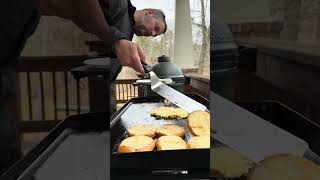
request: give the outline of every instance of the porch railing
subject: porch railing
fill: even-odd
[[[136,80],[137,79],[121,79],[116,81],[116,102],[119,103],[124,103],[131,99],[131,98],[138,97],[139,93],[140,90],[141,92],[141,88],[138,87],[140,86],[136,86],[132,85]]]
[[[18,86],[17,106],[18,108],[17,119],[21,119],[20,128],[22,133],[31,132],[45,132],[50,130],[58,123],[62,120],[71,115],[89,112],[90,108],[90,101],[95,98],[90,97],[90,83],[95,83],[86,78],[79,80],[74,79],[70,72],[70,69],[82,65],[82,62],[89,57],[87,56],[65,56],[61,57],[23,57],[17,68]],[[124,103],[132,98],[142,96],[143,94],[143,88],[140,86],[136,86],[132,85],[137,79],[122,79],[116,81],[116,97],[117,103]],[[186,92],[195,92],[191,86],[186,86]]]
[[[71,68],[81,65],[84,60],[88,58],[87,56],[65,56],[61,57],[22,57],[17,69],[18,77],[18,88],[19,98],[18,103],[21,114],[20,116],[21,120],[21,128],[22,132],[32,132],[45,131],[49,130],[61,120],[65,119],[69,115],[82,113],[88,111],[88,80],[84,79],[80,81],[75,80],[70,73]]]
[[[67,116],[88,112],[90,108],[90,103],[89,82],[88,78],[78,80],[74,79],[70,72],[70,69],[81,65],[84,60],[88,58],[87,56],[65,56],[61,57],[22,57],[17,69],[18,81],[18,108],[20,112],[19,119],[21,119],[20,127],[22,132],[43,132],[48,131]],[[140,87],[131,85],[137,80],[135,79],[124,79],[122,80],[117,80],[116,91],[116,97],[117,103],[124,103],[134,97],[137,97],[143,93]]]

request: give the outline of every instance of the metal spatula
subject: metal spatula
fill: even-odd
[[[231,102],[216,94],[211,93],[211,106],[213,109],[212,113],[211,126],[216,131],[213,135],[213,138],[230,147],[255,162],[258,162],[269,156],[276,154],[292,154],[305,157],[319,164],[319,157],[309,149],[308,144],[303,140],[263,119],[243,108]]]
[[[161,82],[157,75],[152,71],[152,67],[149,65],[143,64],[143,65],[145,72],[149,74],[151,81],[151,87],[152,91],[153,91],[171,102],[176,105],[182,108],[188,112],[190,113],[196,110],[200,110],[204,111],[207,110],[206,106],[196,101],[176,90],[165,84]]]
[[[140,79],[136,81],[136,84],[143,85],[151,85],[151,79]],[[158,79],[165,84],[169,84],[173,83],[173,80],[170,78],[167,78],[163,79]]]

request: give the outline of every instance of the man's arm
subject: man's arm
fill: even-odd
[[[122,39],[124,40],[119,40],[115,42],[115,50],[116,54],[122,65],[128,66],[132,68],[136,71],[142,73],[140,74],[144,74],[144,70],[142,65],[142,61],[144,64],[148,64],[149,63],[143,51],[138,45],[133,42],[126,40]]]
[[[119,31],[115,28],[108,25],[98,0],[33,0],[36,5],[44,15],[56,16],[71,20],[84,31],[89,33],[94,34],[101,39],[108,45],[115,45],[115,52],[118,58],[122,65],[128,66],[139,72],[143,74],[144,72],[141,62],[147,63],[145,55],[141,48],[133,42],[126,40],[126,36],[125,36]],[[105,6],[109,4],[111,0],[101,0]]]
[[[51,16],[56,16],[71,20],[84,31],[89,33],[94,34],[98,37],[111,45],[112,41],[112,35],[108,24],[106,21],[98,0],[33,0],[35,4],[40,10],[43,14]],[[110,0],[105,0],[105,3],[108,4]]]

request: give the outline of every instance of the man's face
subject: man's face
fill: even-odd
[[[164,33],[165,25],[163,21],[158,18],[154,16],[154,11],[152,10],[145,10],[146,12],[141,18],[137,19],[133,28],[136,35],[139,36],[152,36],[154,37],[160,35]]]

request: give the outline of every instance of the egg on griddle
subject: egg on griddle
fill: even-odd
[[[197,149],[206,148],[210,148],[210,136],[197,136],[193,137],[189,140],[187,144],[189,150],[190,149]]]
[[[184,128],[174,124],[165,124],[161,126],[157,129],[157,135],[160,136],[168,136],[172,135],[182,137],[184,137],[185,133],[185,129]]]
[[[198,110],[191,113],[190,114],[187,119],[188,121],[188,126],[193,135],[198,136],[210,136],[210,113],[203,111]]]
[[[181,108],[169,107],[159,107],[151,110],[150,114],[158,119],[184,119],[188,117],[189,113]]]
[[[154,127],[150,125],[143,124],[140,124],[132,126],[126,131],[128,131],[128,135],[131,136],[145,136],[154,137],[156,134],[156,130],[158,130]]]
[[[251,170],[248,176],[248,180],[320,180],[320,166],[310,161],[298,156],[286,154],[281,154],[279,155],[274,155],[267,158],[258,163],[258,165]]]
[[[253,162],[247,159],[239,153],[227,147],[221,146],[223,147],[219,147],[211,149],[210,150],[210,175],[213,177],[235,178],[238,178],[248,173],[249,169],[253,166]]]
[[[162,136],[157,140],[156,144],[157,150],[174,150],[183,149],[187,149],[187,145],[186,143],[181,137],[177,136]]]
[[[120,153],[127,153],[138,152],[153,151],[155,147],[155,140],[150,137],[146,136],[133,136],[125,139],[119,144],[118,151]]]

